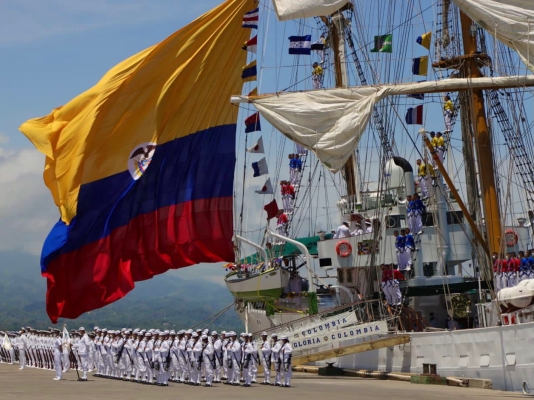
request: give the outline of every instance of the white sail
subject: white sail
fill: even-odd
[[[277,17],[280,21],[312,17],[332,14],[349,2],[349,0],[273,0],[273,3]]]
[[[288,138],[314,151],[323,164],[333,172],[340,170],[354,151],[367,125],[374,105],[387,96],[437,92],[446,92],[470,89],[500,88],[530,86],[534,86],[534,75],[490,78],[464,79],[449,79],[438,81],[392,85],[354,87],[291,93],[284,92],[273,95],[264,95],[257,98],[249,98],[245,96],[233,96],[232,102],[252,102],[266,120]]]
[[[456,5],[466,14],[489,33],[500,41],[516,51],[530,70],[534,72],[534,1],[530,0],[453,0]]]

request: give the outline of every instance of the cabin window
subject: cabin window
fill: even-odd
[[[319,264],[321,268],[328,267],[332,266],[332,262],[331,258],[320,258],[319,260]]]
[[[344,283],[344,270],[340,268],[339,267],[337,271],[338,273],[338,282],[340,283]]]
[[[434,226],[434,221],[433,214],[429,212],[422,214],[422,218],[423,226]]]
[[[464,216],[462,212],[463,211],[449,211],[451,212],[447,212],[447,222],[449,225],[452,224],[460,224],[464,222]]]
[[[346,282],[348,283],[352,283],[353,281],[353,269],[347,269],[346,272]]]

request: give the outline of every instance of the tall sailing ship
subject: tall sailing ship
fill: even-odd
[[[259,60],[258,94],[254,82],[244,87],[245,95],[232,96],[232,103],[240,106],[245,127],[238,166],[258,163],[258,142],[270,168],[253,166],[253,178],[248,170],[235,190],[237,203],[247,206],[235,215],[237,262],[225,265],[231,270],[225,280],[248,330],[290,333],[297,355],[351,345],[367,338],[311,343],[324,334],[322,328],[349,309],[357,316],[330,329],[344,329],[377,320],[387,321],[389,331],[404,331],[410,334],[410,343],[332,359],[341,367],[376,370],[422,372],[423,364],[434,363],[443,375],[492,378],[494,389],[521,390],[528,386],[533,372],[534,352],[523,351],[534,338],[534,266],[528,259],[520,272],[498,267],[506,255],[531,249],[534,224],[534,170],[529,156],[532,146],[531,103],[533,33],[530,23],[534,8],[521,1],[495,1],[445,0],[423,5],[410,1],[363,1],[299,2],[296,7],[277,0],[259,4],[260,27],[250,35],[260,45],[258,55],[251,53],[249,60]],[[413,247],[399,258],[397,232],[412,226],[413,213],[421,212],[421,229],[412,229]],[[279,38],[282,44],[271,46],[268,41],[278,33],[272,13],[292,36]],[[290,55],[279,56],[276,80],[272,75],[269,54],[281,48]],[[424,210],[414,210],[408,196],[417,193],[423,200]],[[345,221],[352,235],[339,238],[333,230]],[[382,270],[401,269],[399,280],[388,279]],[[398,297],[389,293],[398,280]],[[298,169],[290,162],[299,153]],[[280,77],[289,69],[290,81]],[[507,289],[499,290],[508,275]],[[321,69],[318,82],[315,66]]]
[[[509,390],[529,389],[534,371],[533,266],[527,257],[520,275],[502,254],[530,249],[534,224],[534,168],[529,155],[534,145],[531,121],[534,48],[534,6],[525,0],[438,0],[429,4],[411,0],[275,0],[271,1],[228,0],[163,41],[116,65],[91,89],[44,117],[25,122],[20,128],[46,157],[45,180],[62,216],[45,242],[41,259],[42,275],[48,279],[47,312],[54,323],[60,317],[73,318],[122,298],[140,281],[173,269],[206,262],[228,261],[225,281],[248,331],[290,334],[296,360],[337,362],[340,367],[393,371],[421,372],[424,364],[436,364],[439,374],[493,379],[494,388]],[[411,240],[402,234],[412,227]]]

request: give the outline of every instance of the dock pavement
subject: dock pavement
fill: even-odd
[[[0,364],[0,399],[34,400],[49,399],[103,400],[144,399],[155,398],[159,400],[173,399],[200,400],[224,399],[239,400],[325,399],[346,400],[378,400],[382,399],[407,400],[448,400],[458,398],[465,400],[480,400],[526,398],[523,394],[483,389],[428,385],[418,385],[407,382],[391,381],[349,377],[324,377],[306,373],[293,373],[292,387],[286,388],[267,386],[255,384],[250,388],[216,384],[212,387],[197,387],[181,384],[170,383],[168,387],[152,386],[93,377],[90,373],[88,382],[78,382],[76,372],[72,370],[64,374],[64,379],[60,381],[53,381],[54,371],[29,368],[20,371],[17,365]]]

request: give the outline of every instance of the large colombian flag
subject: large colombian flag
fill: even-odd
[[[203,262],[233,261],[233,209],[232,205],[237,109],[230,104],[230,95],[241,92],[241,68],[246,62],[246,53],[240,49],[250,32],[241,28],[243,14],[254,5],[252,0],[228,0],[160,43],[133,56],[114,67],[92,88],[46,116],[25,122],[20,129],[46,157],[44,179],[60,211],[60,219],[44,242],[41,261],[42,275],[48,279],[47,312],[53,323],[60,317],[73,318],[122,298],[135,286],[134,282],[147,279],[171,269]]]

